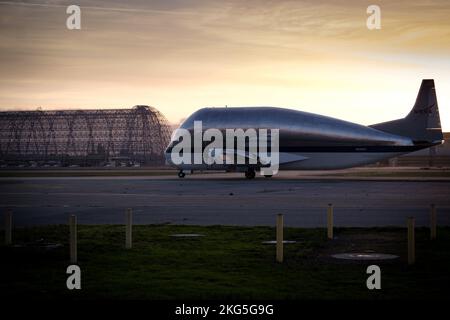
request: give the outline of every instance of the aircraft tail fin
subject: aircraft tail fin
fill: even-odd
[[[438,106],[435,89],[434,79],[423,79],[413,108],[405,118],[381,123],[372,125],[369,127],[382,131],[398,135],[409,137],[414,141],[418,143],[431,143],[435,144],[440,143],[443,139]]]

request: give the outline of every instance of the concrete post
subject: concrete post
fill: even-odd
[[[12,243],[12,212],[9,210],[7,210],[5,214],[5,245],[11,245]]]
[[[284,262],[283,261],[283,223],[284,225],[283,219],[283,215],[278,213],[277,218],[277,224],[276,229],[277,227],[276,236],[276,261],[280,263]]]
[[[333,239],[333,227],[334,229],[333,222],[333,206],[332,204],[328,204],[327,213],[327,233],[328,239]]]
[[[77,263],[77,218],[75,215],[71,215],[69,219],[70,233],[70,261],[73,265]]]
[[[435,240],[436,239],[437,229],[436,213],[436,209],[435,204],[431,204],[430,221],[430,236],[431,240]]]
[[[415,221],[414,217],[409,217],[407,221],[408,231],[408,264],[412,266],[415,262]]]
[[[126,244],[125,242],[126,249],[131,249],[132,247],[132,209],[130,208],[128,208],[126,214]]]

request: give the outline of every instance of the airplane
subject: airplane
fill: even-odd
[[[434,81],[433,79],[423,79],[414,106],[405,118],[366,126],[326,116],[284,108],[270,107],[235,107],[203,108],[195,112],[182,123],[179,128],[193,132],[196,121],[202,121],[202,130],[214,128],[224,131],[229,128],[241,128],[245,130],[249,128],[279,128],[279,170],[327,170],[347,168],[369,164],[444,143],[443,138]],[[245,164],[209,163],[194,164],[188,163],[174,164],[171,157],[171,153],[176,145],[183,139],[173,133],[171,141],[165,151],[166,163],[179,168],[178,177],[183,178],[186,172],[193,172],[197,170],[220,170],[244,172],[246,178],[251,179],[255,178],[255,171],[267,165],[258,159],[257,164],[250,164],[249,160]],[[219,152],[223,155],[232,154],[239,156],[239,150],[222,149],[209,151],[210,153]],[[244,151],[243,156],[251,158],[248,152]],[[266,178],[273,175],[265,174]]]

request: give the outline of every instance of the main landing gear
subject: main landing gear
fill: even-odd
[[[249,170],[245,171],[245,177],[248,179],[254,179],[256,174],[255,175],[255,171],[252,169],[247,169]]]
[[[180,178],[184,178],[185,176],[185,174],[181,169],[178,173],[178,177]]]

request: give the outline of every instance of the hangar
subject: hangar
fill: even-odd
[[[74,165],[87,166],[119,162],[126,165],[152,164],[156,165],[164,163],[164,149],[170,139],[171,130],[168,121],[155,107],[139,105],[132,108],[126,109],[64,110],[8,111],[0,112],[0,159],[4,167],[9,164],[36,165]]]

